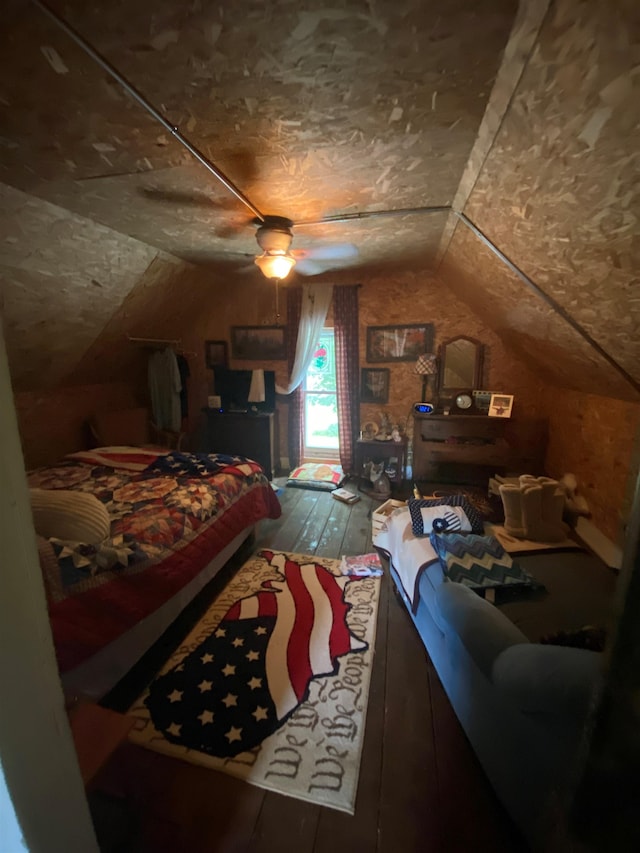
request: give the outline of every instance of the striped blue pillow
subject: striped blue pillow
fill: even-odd
[[[462,508],[469,521],[472,533],[481,535],[484,531],[484,526],[482,518],[476,509],[463,494],[455,494],[440,498],[424,499],[409,499],[408,503],[411,519],[413,535],[418,536],[429,535],[432,531],[432,526],[425,527],[424,519],[421,509],[426,508],[444,506],[458,507]]]

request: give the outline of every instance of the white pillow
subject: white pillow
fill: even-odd
[[[43,537],[93,544],[98,544],[108,537],[110,532],[110,519],[107,509],[94,495],[78,491],[39,489],[32,488],[30,492],[34,526],[37,534]]]
[[[420,511],[423,521],[424,535],[429,535],[434,529],[434,521],[436,524],[435,531],[442,533],[461,533],[472,532],[472,526],[464,510],[460,507],[443,505],[432,507],[421,507]]]

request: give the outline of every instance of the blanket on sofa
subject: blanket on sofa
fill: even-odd
[[[376,546],[387,554],[401,582],[403,591],[413,610],[417,607],[418,591],[418,582],[423,569],[434,563],[439,563],[439,558],[428,537],[417,537],[413,535],[411,516],[407,505],[395,510],[389,517],[376,539]]]

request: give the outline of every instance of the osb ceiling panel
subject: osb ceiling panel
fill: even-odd
[[[323,2],[240,0],[213,4],[175,0],[98,1],[71,0],[51,5],[233,181],[260,211],[306,221],[337,213],[451,204],[472,146],[516,11],[516,0],[456,1],[438,4],[407,0],[401,3],[336,0],[329,7]],[[235,255],[238,265],[257,250],[250,212],[33,4],[11,2],[0,53],[0,97],[3,151],[0,180],[186,259],[210,261]],[[445,220],[415,215],[411,224],[377,220],[295,231],[294,248],[326,249],[336,242],[355,244],[359,252],[350,267],[375,267],[382,257],[412,266],[417,256],[430,262],[434,232]]]
[[[458,224],[451,245],[440,269],[440,275],[454,291],[463,300],[491,327],[497,332],[508,347],[521,355],[527,364],[537,364],[542,377],[551,384],[573,388],[585,392],[638,401],[639,395],[622,375],[555,311],[534,293],[462,224]]]
[[[586,3],[564,0],[552,7],[477,184],[464,212],[619,364],[636,382],[640,382],[640,283],[639,198],[640,104],[640,55],[637,48],[640,31],[640,5],[634,0],[615,3],[615,15],[608,0]],[[570,377],[574,388],[584,381],[576,372]],[[542,360],[546,351],[540,347],[531,355]],[[576,347],[566,356],[569,361],[583,347]],[[497,282],[490,292],[504,296]]]
[[[61,382],[80,360],[113,313],[140,278],[158,251],[126,236],[13,189],[0,185],[0,300],[14,388],[24,390],[47,387]]]

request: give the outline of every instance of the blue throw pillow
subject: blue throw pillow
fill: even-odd
[[[516,588],[520,587],[543,588],[539,583],[516,563],[512,559],[495,537],[453,533],[446,535],[431,533],[430,540],[440,561],[444,575],[448,580],[460,583],[477,590],[500,587]]]
[[[469,522],[471,532],[475,534],[481,534],[485,531],[482,518],[475,508],[463,494],[456,494],[440,498],[426,499],[409,499],[408,503],[412,526],[412,531],[415,536],[423,536],[431,534],[433,526],[425,525],[425,520],[421,511],[424,508],[438,507],[442,506],[459,507],[463,510]],[[452,529],[448,527],[444,529]]]

